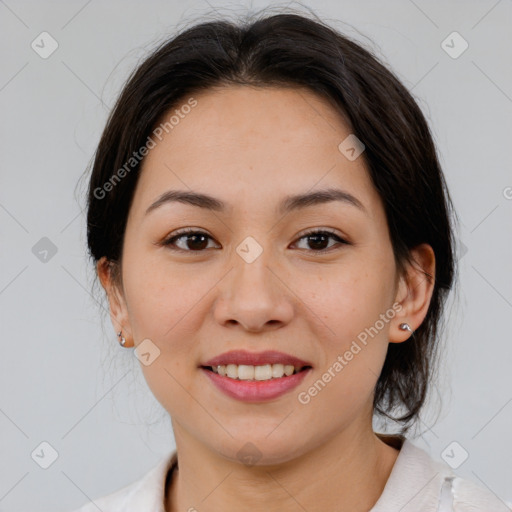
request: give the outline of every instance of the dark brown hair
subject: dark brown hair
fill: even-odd
[[[90,257],[96,262],[105,255],[119,277],[126,221],[139,175],[140,162],[134,162],[128,171],[125,164],[145,144],[162,116],[194,93],[215,87],[236,84],[264,87],[304,87],[329,101],[349,125],[350,129],[365,145],[363,156],[369,175],[384,204],[397,268],[402,272],[406,263],[411,263],[410,249],[421,243],[429,243],[435,252],[436,270],[434,291],[426,317],[407,343],[390,343],[383,368],[375,389],[374,412],[403,424],[401,434],[405,433],[425,402],[435,367],[434,363],[444,305],[455,278],[454,240],[450,214],[454,211],[427,122],[415,100],[393,73],[371,52],[318,19],[314,20],[300,14],[283,13],[235,22],[222,19],[195,24],[158,46],[131,74],[110,115],[95,154],[89,185],[87,212],[87,238]],[[125,171],[121,180],[113,182],[112,178],[124,165]],[[105,191],[105,183],[113,184]]]

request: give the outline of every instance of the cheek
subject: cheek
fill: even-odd
[[[358,334],[373,325],[391,307],[393,286],[392,273],[385,265],[376,263],[370,265],[361,260],[350,265],[348,263],[336,271],[299,284],[299,289],[305,292],[304,301],[311,310],[322,320],[331,336],[341,342],[350,338],[356,338]]]
[[[132,331],[136,344],[148,338],[156,347],[157,357],[148,366],[141,360],[141,369],[145,379],[154,396],[167,411],[186,413],[186,408],[182,411],[184,404],[188,403],[190,396],[185,389],[188,388],[191,372],[195,370],[196,361],[193,350],[199,322],[198,315],[203,313],[200,300],[209,288],[205,281],[189,276],[185,277],[183,273],[170,272],[170,267],[161,264],[129,266],[127,261],[125,287]]]
[[[381,371],[387,351],[389,325],[396,311],[392,309],[393,271],[392,262],[384,259],[381,262],[355,258],[337,273],[332,273],[329,279],[320,279],[320,286],[310,294],[311,308],[322,320],[321,332],[316,333],[321,338],[325,355],[320,372],[322,381],[329,381],[322,393],[322,400],[327,404],[332,401],[337,402],[346,409],[357,408],[369,400]],[[325,414],[331,414],[330,410]]]
[[[165,257],[165,249],[146,251],[132,247],[126,247],[126,256],[123,266],[123,280],[127,299],[128,311],[133,332],[136,342],[148,337],[166,349],[174,338],[184,338],[173,334],[186,328],[189,319],[194,313],[194,309],[199,303],[209,287],[206,279],[198,279],[197,272],[184,266],[172,265]]]
[[[199,326],[204,319],[207,292],[214,286],[218,279],[198,278],[197,271],[190,268],[171,266],[162,256],[155,258],[132,249],[123,263],[123,279],[127,302],[129,319],[136,345],[148,338],[157,348],[158,357],[149,365],[140,364],[145,378],[156,397],[162,403],[172,401],[182,392],[181,384],[186,383],[197,363],[193,350]]]
[[[312,402],[317,411],[322,411],[317,416],[322,419],[317,426],[320,430],[323,422],[336,425],[344,418],[352,418],[364,409],[372,407],[373,393],[385,359],[388,345],[389,318],[383,321],[381,314],[385,314],[388,307],[390,294],[384,282],[373,274],[364,272],[356,274],[356,278],[342,277],[328,287],[324,293],[317,293],[316,298],[312,295],[314,305],[311,310],[321,312],[321,317],[324,327],[316,333],[321,342],[324,353],[321,366],[317,370],[316,380],[311,383],[312,388],[300,390],[313,395]],[[316,422],[316,417],[310,420]]]

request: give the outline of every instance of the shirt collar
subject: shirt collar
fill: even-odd
[[[369,512],[388,512],[392,510],[399,510],[403,512],[416,512],[420,510],[424,512],[435,512],[438,510],[439,496],[446,476],[454,476],[451,469],[445,464],[432,458],[427,452],[402,436],[384,436],[377,434],[383,441],[393,446],[387,439],[391,440],[395,443],[401,443],[401,449],[379,499]]]
[[[380,434],[375,434],[387,444],[400,450],[384,489],[379,499],[370,512],[388,512],[392,510],[400,510],[404,512],[415,512],[420,509],[424,512],[436,512],[438,499],[445,477],[454,475],[451,469],[446,465],[431,458],[427,452],[415,445],[403,436]],[[126,512],[139,512],[143,510],[150,510],[154,512],[165,512],[164,508],[167,476],[177,467],[177,454],[176,450],[165,458],[136,483],[129,486],[129,493],[127,488],[121,490],[110,497],[114,499],[116,494],[123,498],[120,510]]]
[[[123,498],[120,504],[120,509],[124,512],[141,512],[141,510],[150,510],[153,512],[166,512],[164,508],[167,476],[177,467],[177,453],[176,450],[162,460],[142,478],[129,486],[130,491],[127,493],[126,488],[119,491],[119,496]]]

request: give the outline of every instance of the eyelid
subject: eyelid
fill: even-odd
[[[347,239],[344,235],[338,233],[336,229],[330,228],[324,228],[320,227],[318,228],[311,228],[307,229],[299,234],[296,239],[297,242],[304,238],[311,236],[318,235],[325,235],[330,238],[334,238],[338,239],[338,245],[353,245]],[[320,250],[315,250],[311,249],[306,251],[311,253],[320,255],[325,254],[329,254],[332,250],[338,247],[329,247],[331,248]]]
[[[206,251],[204,249],[198,251],[181,249],[181,248],[173,246],[173,241],[190,234],[204,235],[212,240],[216,240],[214,238],[201,228],[183,228],[174,231],[163,239],[163,241],[156,244],[167,247],[176,252],[189,253],[201,253]],[[337,246],[344,245],[354,245],[344,237],[332,228],[319,227],[317,228],[309,228],[299,233],[295,239],[295,243],[310,236],[319,235],[324,235],[329,237],[327,238],[337,238]],[[339,248],[340,247],[332,246],[326,249],[320,249],[316,250],[312,249],[299,249],[302,251],[316,255],[326,255]]]
[[[213,240],[215,239],[209,234],[201,228],[183,228],[174,231],[168,235],[159,243],[156,245],[162,245],[165,247],[170,247],[172,241],[184,236],[188,234],[195,234],[204,235]],[[184,250],[178,247],[173,247],[170,249],[178,251],[191,253],[196,252],[205,252],[203,251],[198,251]]]

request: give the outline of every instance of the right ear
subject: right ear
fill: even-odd
[[[122,335],[126,340],[126,347],[133,346],[133,342],[131,328],[129,320],[128,312],[122,291],[119,288],[113,277],[113,264],[104,255],[97,263],[97,273],[102,286],[106,292],[109,304],[110,315],[111,321],[116,333],[122,331]]]

